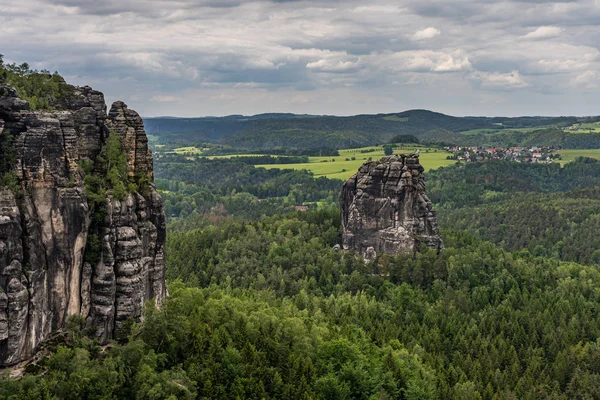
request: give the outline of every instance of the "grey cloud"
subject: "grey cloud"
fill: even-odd
[[[541,114],[546,103],[550,114],[557,112],[559,105],[552,96],[568,95],[589,111],[600,74],[599,37],[600,4],[595,0],[565,1],[467,1],[375,0],[368,2],[353,0],[274,0],[266,1],[222,0],[108,0],[101,2],[77,0],[0,0],[0,42],[7,61],[29,61],[34,67],[58,70],[78,84],[92,84],[112,98],[133,99],[135,107],[148,115],[180,114],[193,115],[285,111],[351,114],[370,111],[396,111],[403,108],[424,107],[455,113],[460,103],[471,110],[515,111],[513,105],[529,98],[525,105],[540,107],[536,114]],[[545,26],[562,28],[561,32],[538,34],[533,41],[525,35]],[[414,33],[430,28],[440,31],[440,35],[428,35],[427,40],[414,40]]]
[[[186,10],[204,7],[225,8],[236,7],[244,2],[241,0],[203,0],[199,1],[191,0],[177,0],[173,1],[163,0],[129,0],[127,1],[115,0],[93,1],[81,0],[50,0],[49,3],[56,5],[70,7],[74,8],[78,14],[97,15],[104,16],[131,12],[146,15],[156,15],[173,10]]]
[[[410,10],[416,14],[424,17],[439,18],[450,18],[458,20],[465,20],[481,13],[486,4],[483,4],[466,0],[448,1],[441,0],[425,1],[414,0],[408,6]]]

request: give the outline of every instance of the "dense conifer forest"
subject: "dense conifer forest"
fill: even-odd
[[[282,398],[307,399],[575,399],[600,398],[600,302],[597,240],[600,164],[584,158],[565,166],[488,162],[448,167],[427,174],[429,195],[437,206],[445,247],[441,254],[426,249],[414,255],[382,256],[367,265],[360,256],[334,248],[340,241],[340,220],[337,199],[342,181],[314,177],[306,171],[264,170],[231,158],[193,163],[157,164],[157,185],[162,192],[170,222],[167,243],[167,277],[170,295],[160,311],[148,303],[143,324],[130,323],[124,340],[103,347],[86,337],[82,320],[72,318],[68,331],[46,347],[46,358],[28,367],[24,378],[0,380],[0,398],[15,399],[63,398],[68,399]],[[310,204],[309,211],[295,211],[296,204]]]

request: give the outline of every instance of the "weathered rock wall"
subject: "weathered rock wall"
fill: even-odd
[[[165,219],[161,200],[152,183],[152,157],[147,145],[142,119],[122,102],[115,103],[107,116],[103,94],[88,87],[73,88],[68,104],[55,111],[30,111],[26,102],[18,98],[12,89],[0,86],[0,135],[11,135],[14,139],[14,168],[20,189],[16,193],[5,188],[0,189],[0,365],[10,365],[32,356],[39,344],[52,332],[63,327],[69,315],[82,315],[103,342],[114,337],[122,321],[129,318],[140,319],[144,302],[152,298],[159,304],[166,295],[164,276]],[[120,135],[127,155],[128,172],[132,176],[148,178],[145,193],[130,193],[121,201],[112,197],[109,190],[106,199],[106,215],[98,230],[102,254],[95,266],[83,262],[92,217],[84,183],[84,173],[78,164],[83,160],[94,160],[102,150],[108,134],[113,131]]]
[[[343,249],[355,249],[366,258],[371,258],[377,254],[411,253],[418,250],[421,244],[438,249],[442,248],[443,244],[439,234],[435,212],[431,202],[426,195],[424,176],[424,169],[419,163],[418,154],[385,157],[379,161],[368,162],[362,165],[357,173],[344,184],[340,200],[343,232]]]

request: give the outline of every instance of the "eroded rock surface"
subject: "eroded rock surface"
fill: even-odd
[[[0,85],[0,135],[5,135],[0,144],[10,142],[14,152],[14,165],[11,171],[17,175],[18,191],[0,188],[0,365],[10,365],[31,357],[39,344],[52,332],[64,326],[69,315],[82,315],[103,342],[113,338],[124,320],[131,318],[140,320],[144,302],[153,298],[159,305],[166,295],[164,276],[165,219],[161,200],[152,183],[152,157],[148,147],[142,119],[122,102],[116,102],[107,116],[103,94],[86,86],[81,88],[68,86],[70,95],[59,104],[53,104],[53,111],[31,111],[26,101],[20,99],[12,88]],[[92,264],[84,262],[86,246],[90,237],[91,216],[80,161],[95,160],[102,150],[110,131],[121,135],[130,177],[144,178],[144,193],[130,193],[121,201],[106,193],[106,216],[95,234],[101,244],[100,259]]]
[[[366,162],[344,185],[340,199],[343,231],[343,248],[356,250],[367,259],[372,259],[378,254],[410,253],[418,250],[422,244],[440,250],[443,245],[438,229],[435,213],[431,202],[427,196],[424,177],[424,169],[419,163],[418,154],[385,157],[378,161]]]

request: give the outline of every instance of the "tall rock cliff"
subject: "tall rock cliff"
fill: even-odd
[[[63,327],[69,316],[81,315],[102,343],[116,336],[123,321],[130,318],[140,320],[144,302],[153,298],[159,305],[166,295],[164,276],[165,219],[161,199],[154,187],[152,159],[141,117],[121,102],[114,103],[107,115],[103,94],[88,87],[74,87],[62,82],[65,96],[51,105],[52,111],[31,111],[27,102],[19,98],[11,87],[0,86],[0,177],[10,174],[13,183],[0,188],[0,365],[10,365],[31,357],[39,344],[54,331]],[[123,195],[116,197],[109,187],[94,199],[96,206],[92,206],[85,182],[84,164],[93,165],[103,153],[110,132],[118,133],[127,159],[127,170],[132,182],[140,182]],[[101,180],[104,172],[96,166],[88,174],[96,173]]]
[[[356,250],[369,260],[377,254],[411,253],[418,250],[421,244],[440,250],[443,245],[438,229],[435,213],[431,202],[426,195],[424,176],[424,169],[419,163],[418,154],[385,157],[378,161],[368,162],[362,165],[357,173],[344,184],[340,200],[343,232],[343,248]]]

